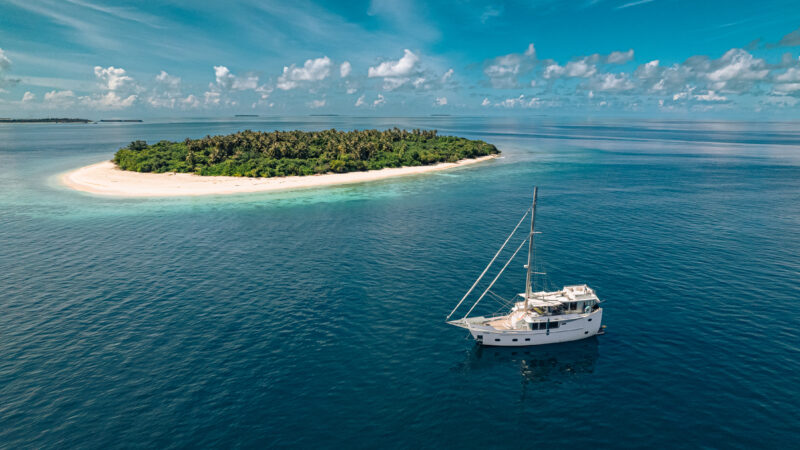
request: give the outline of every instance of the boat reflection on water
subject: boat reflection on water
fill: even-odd
[[[465,364],[465,370],[479,370],[497,368],[497,364],[518,364],[524,382],[555,382],[564,381],[569,378],[594,372],[595,365],[599,355],[599,345],[596,336],[585,340],[541,346],[521,347],[490,347],[477,344],[473,347]]]

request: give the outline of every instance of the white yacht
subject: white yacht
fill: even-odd
[[[585,284],[566,286],[556,291],[532,291],[532,275],[542,274],[533,271],[534,257],[535,217],[538,188],[534,187],[533,203],[482,273],[447,318],[449,324],[467,329],[477,342],[490,346],[530,346],[579,340],[604,333],[604,328],[601,324],[603,311],[595,291]],[[477,304],[488,294],[501,298],[490,291],[492,287],[509,264],[526,243],[528,244],[528,257],[526,266],[526,292],[518,294],[516,300],[511,301],[510,312],[504,315],[469,317]],[[517,248],[489,285],[467,312],[463,318],[455,320],[450,319],[476,287],[516,232],[528,214],[531,214],[530,232]]]

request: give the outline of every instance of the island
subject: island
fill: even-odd
[[[92,121],[88,119],[76,118],[40,118],[20,119],[4,118],[0,118],[0,123],[91,123]]]
[[[390,130],[320,131],[287,131],[259,132],[247,130],[224,136],[209,136],[199,139],[187,139],[181,142],[162,141],[152,144],[137,140],[117,151],[112,160],[81,168],[63,175],[60,179],[70,187],[91,193],[124,196],[174,196],[220,194],[282,190],[363,182],[404,175],[416,174],[466,165],[496,157],[500,152],[494,145],[481,141],[452,136],[440,136],[436,130],[402,130],[395,128]]]

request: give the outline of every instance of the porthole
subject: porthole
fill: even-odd
[[[517,342],[519,340],[517,338],[513,338],[512,340],[513,342]]]
[[[588,334],[588,331],[585,331],[585,334]]]
[[[589,318],[588,321],[591,322],[592,320],[592,318]]]
[[[500,339],[499,338],[495,338],[495,342],[500,342]]]
[[[530,341],[530,338],[525,338],[525,341]]]

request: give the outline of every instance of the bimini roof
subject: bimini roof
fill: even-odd
[[[542,292],[538,292],[536,293],[532,293],[532,296],[529,300],[529,305],[536,307],[552,307],[559,306],[563,301],[567,301],[566,297],[560,296],[552,296],[548,295],[546,296],[538,295]],[[517,294],[524,299],[526,295],[523,293]]]

